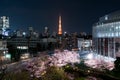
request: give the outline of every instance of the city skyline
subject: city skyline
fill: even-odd
[[[27,80],[91,80],[120,80],[120,7],[119,5],[120,1],[116,0],[104,0],[106,1],[100,0],[88,0],[90,1],[82,0],[43,0],[26,0],[22,1],[12,0],[1,0],[0,3],[0,80],[22,80],[20,79]]]
[[[42,32],[44,31],[44,27],[46,27],[50,28],[50,32],[55,31],[57,32],[58,28],[58,22],[59,14],[61,14],[62,18],[62,23],[63,33],[64,31],[71,32],[83,32],[92,33],[92,25],[97,22],[99,17],[104,16],[104,15],[115,11],[120,10],[119,1],[117,0],[116,1],[110,0],[109,1],[107,0],[106,1],[102,0],[101,1],[95,0],[91,1],[75,0],[76,1],[70,0],[63,0],[59,1],[55,0],[46,0],[42,1],[36,0],[35,1],[29,0],[22,1],[12,0],[3,0],[5,1],[0,1],[0,12],[1,10],[0,16],[6,16],[10,17],[10,28],[13,29],[20,29],[25,30],[29,28],[27,27],[32,27],[36,30]]]

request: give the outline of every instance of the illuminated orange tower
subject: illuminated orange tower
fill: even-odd
[[[61,16],[59,16],[59,26],[58,31],[58,35],[62,35],[62,27],[61,20]]]

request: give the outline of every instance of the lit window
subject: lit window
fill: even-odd
[[[116,29],[118,29],[118,26],[116,26]]]
[[[118,32],[117,33],[116,31],[115,36],[118,37]]]
[[[114,34],[113,32],[111,36],[112,36],[113,38]]]
[[[105,20],[108,20],[108,15],[106,15],[105,18]]]

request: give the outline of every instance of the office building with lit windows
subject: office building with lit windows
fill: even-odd
[[[100,18],[98,22],[93,25],[93,39],[94,43],[93,45],[95,50],[97,54],[102,55],[108,57],[114,58],[115,59],[118,54],[119,56],[120,52],[120,11],[116,11],[118,12],[114,12],[104,16]]]
[[[0,35],[8,36],[9,23],[9,17],[3,16],[1,17],[0,18]]]

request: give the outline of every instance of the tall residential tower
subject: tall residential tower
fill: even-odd
[[[3,35],[7,36],[8,35],[8,31],[7,31],[9,28],[9,17],[3,16],[1,17],[0,18],[0,34]]]

